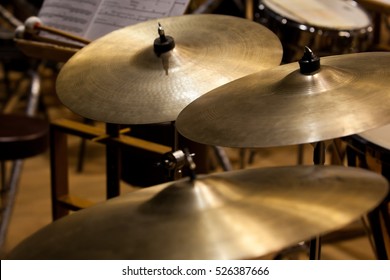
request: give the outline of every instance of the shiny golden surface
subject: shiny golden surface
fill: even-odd
[[[383,177],[376,173],[361,169],[336,166],[295,166],[240,170],[204,176],[200,176],[194,182],[184,179],[148,188],[110,200],[99,205],[91,207],[56,221],[28,238],[13,250],[7,258],[14,259],[239,259],[256,258],[275,252],[316,236],[339,228],[348,224],[375,207],[381,202],[388,192],[388,183]]]
[[[390,69],[390,53],[372,52],[340,55],[321,58],[321,69],[315,75],[304,75],[300,73],[298,62],[288,64],[252,74],[222,86],[202,96],[190,104],[179,114],[176,124],[180,133],[193,141],[214,145],[233,147],[266,147],[310,143],[341,137],[361,132],[390,123]]]
[[[99,121],[122,124],[141,124],[158,123],[176,120],[178,113],[188,104],[203,94],[230,81],[267,68],[279,65],[282,57],[282,48],[279,39],[265,27],[255,22],[232,16],[200,14],[202,15],[188,15],[152,20],[127,27],[113,32],[93,42],[73,56],[62,69],[57,80],[57,93],[64,105],[83,117]],[[173,50],[159,57],[153,52],[153,42],[158,36],[158,23],[161,23],[166,35],[174,38],[176,46]]]

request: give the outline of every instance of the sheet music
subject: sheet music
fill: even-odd
[[[42,21],[45,25],[53,27],[84,37],[88,29],[92,22],[95,13],[103,0],[69,0],[65,1],[57,0],[45,0],[39,12],[38,16]]]
[[[117,29],[151,19],[184,14],[191,0],[92,0],[45,0],[38,15],[45,25],[50,26],[93,40]]]
[[[189,1],[177,0],[176,1],[170,0],[144,0],[140,1],[132,0],[108,0],[102,2],[90,28],[86,34],[87,38],[93,39],[98,37],[103,33],[105,34],[122,27],[131,25],[151,19],[184,14],[186,8]]]

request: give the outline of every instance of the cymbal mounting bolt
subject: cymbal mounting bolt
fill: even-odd
[[[173,38],[170,36],[165,35],[165,32],[163,28],[159,22],[158,24],[158,31],[159,37],[154,40],[154,52],[159,56],[162,54],[172,50],[175,46],[175,42]]]
[[[303,56],[299,61],[300,68],[300,72],[305,75],[312,75],[316,73],[320,68],[320,58],[316,56],[310,48],[306,46],[304,52]]]

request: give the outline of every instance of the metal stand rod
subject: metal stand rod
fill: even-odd
[[[318,236],[316,237],[310,241],[309,248],[309,259],[312,260],[320,260],[321,258],[321,238],[322,237]]]
[[[8,190],[6,194],[5,201],[5,206],[3,210],[1,225],[0,232],[0,248],[2,248],[6,238],[6,235],[13,208],[13,205],[16,197],[17,191],[17,187],[20,177],[21,172],[23,165],[23,160],[17,160],[13,162],[12,167],[11,174],[9,182],[6,186]]]
[[[35,116],[37,111],[39,102],[41,85],[41,80],[39,75],[37,71],[33,70],[30,70],[29,73],[31,80],[30,91],[29,98],[26,111],[27,116]]]
[[[0,161],[1,182],[1,191],[3,192],[6,187],[6,170],[5,161],[1,160],[3,161]]]
[[[120,195],[120,161],[121,155],[119,146],[111,142],[106,144],[106,198],[109,199]],[[119,137],[120,125],[107,123],[106,126],[106,134],[113,138]]]
[[[172,152],[174,152],[178,150],[179,148],[179,135],[174,121],[172,121],[171,124],[173,128],[173,137],[172,148]]]
[[[369,226],[371,229],[371,236],[375,237],[373,241],[375,250],[374,250],[377,260],[389,260],[390,254],[388,250],[388,246],[390,237],[389,230],[387,226],[385,221],[389,218],[388,213],[388,208],[387,204],[389,200],[387,197],[377,208],[370,212],[367,216],[369,222]]]
[[[173,121],[172,120],[171,125],[173,129],[173,134],[172,149],[172,153],[174,153],[179,150],[179,134],[176,128],[175,121]],[[176,168],[172,170],[171,171],[169,175],[169,179],[173,181],[176,180],[180,179],[182,177],[181,168],[177,169]]]
[[[323,165],[325,164],[326,146],[324,142],[322,141],[317,143],[316,143],[314,147],[313,162],[316,165]]]
[[[324,165],[325,163],[326,147],[325,142],[321,141],[319,142],[318,142],[314,145],[313,162],[316,165]],[[322,237],[318,236],[316,237],[310,241],[310,245],[309,256],[310,260],[320,260],[321,256],[321,238]]]
[[[212,146],[212,147],[217,158],[221,166],[224,171],[229,171],[233,169],[230,161],[225,151],[222,147],[216,146]]]

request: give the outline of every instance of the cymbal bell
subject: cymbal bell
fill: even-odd
[[[226,84],[207,93],[185,107],[178,117],[176,124],[179,132],[184,136],[196,142],[229,147],[268,147],[310,143],[337,138],[361,132],[390,123],[390,90],[389,85],[390,71],[388,66],[390,62],[390,52],[371,52],[339,55],[320,58],[320,69],[312,74],[302,74],[298,62],[283,65],[249,75]]]
[[[282,57],[282,46],[276,35],[260,24],[238,17],[210,14],[192,14],[151,20],[116,30],[93,42],[79,51],[63,66],[58,77],[56,87],[59,100],[72,111],[84,117],[94,120],[119,124],[147,124],[174,121],[181,110],[189,103],[206,92],[233,80],[257,71],[279,65]],[[174,39],[175,48],[158,56],[154,51],[154,41],[159,35],[159,23],[163,27],[164,33]]]
[[[362,169],[337,166],[293,166],[243,170],[199,176],[193,182],[186,178],[178,181],[167,183],[126,194],[80,211],[56,221],[29,237],[15,248],[6,258],[13,259],[241,259],[258,258],[347,225],[377,206],[384,198],[388,191],[388,184],[385,178],[376,173]]]

